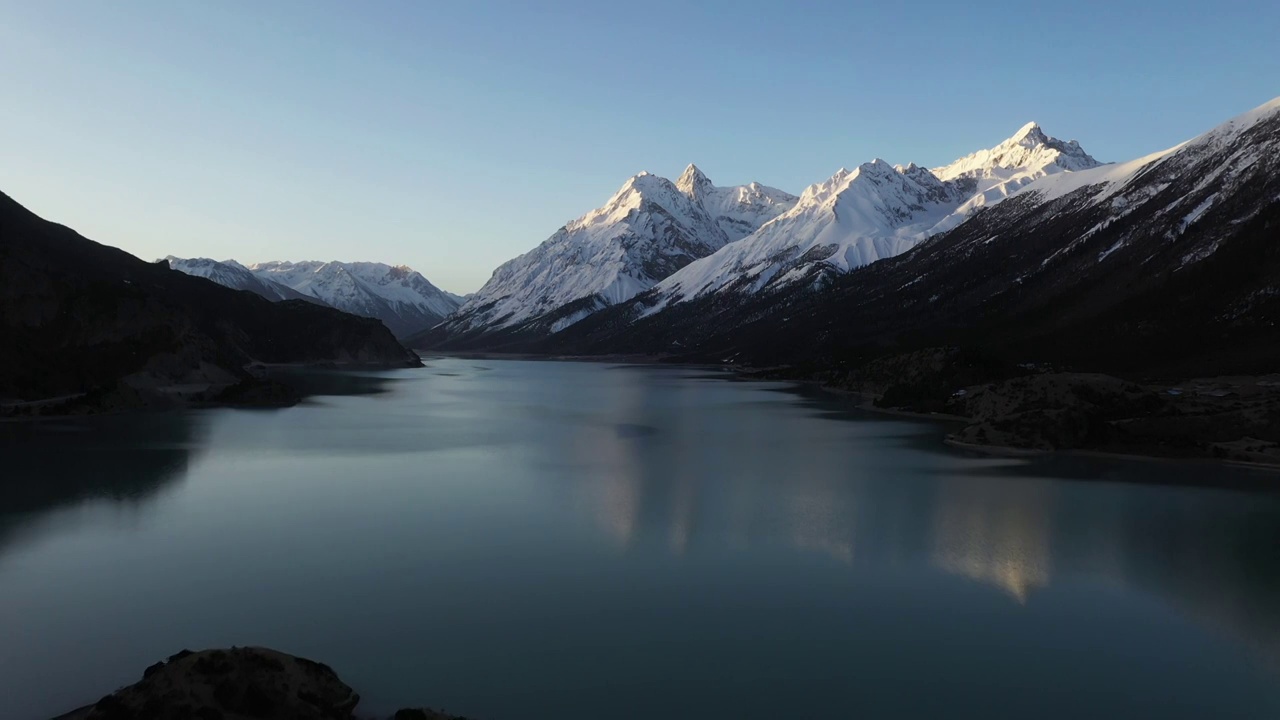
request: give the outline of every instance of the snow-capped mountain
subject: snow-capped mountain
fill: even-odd
[[[350,313],[381,319],[397,337],[403,338],[437,324],[460,306],[458,298],[437,288],[418,272],[406,266],[371,262],[277,262],[256,263],[248,267],[258,276],[268,278]]]
[[[435,325],[460,306],[462,298],[438,289],[419,273],[408,267],[369,262],[268,262],[245,266],[234,261],[186,260],[170,257],[168,261],[171,267],[190,274],[202,276],[229,287],[251,290],[270,299],[306,299],[331,306],[353,314],[380,319],[400,339]],[[260,290],[253,285],[254,279],[263,285]]]
[[[1025,125],[1011,137],[995,147],[973,153],[942,167],[931,169],[932,174],[945,182],[968,177],[976,182],[973,191],[980,193],[1015,182],[1016,187],[1007,187],[1006,197],[1015,189],[1041,177],[1063,171],[1077,171],[1095,167],[1100,164],[1086,153],[1076,140],[1064,142],[1046,135],[1037,123],[1032,122]]]
[[[937,346],[963,346],[1006,359],[1178,375],[1270,371],[1280,350],[1280,259],[1275,243],[1280,222],[1280,97],[1181,145],[1124,163],[1044,175],[1002,201],[909,252],[838,275],[818,293],[805,284],[784,285],[768,294],[706,293],[646,315],[647,294],[539,341],[544,352],[581,354],[676,352],[703,359],[729,359],[757,364],[845,362],[857,357]]]
[[[752,233],[765,223],[793,207],[799,198],[786,192],[754,182],[744,186],[716,187],[696,165],[690,164],[676,182],[676,187],[687,196],[700,203],[715,220],[731,243]]]
[[[692,164],[676,182],[644,172],[632,177],[601,207],[565,225],[539,247],[500,266],[481,290],[474,294],[445,325],[449,333],[499,329],[536,321],[554,332],[603,307],[629,299],[694,260],[705,257],[789,209],[797,199],[785,192],[754,183],[738,187],[716,187]]]
[[[932,169],[932,173],[943,181],[961,183],[970,197],[954,213],[932,229],[932,234],[957,226],[979,209],[999,202],[1039,178],[1064,172],[1073,172],[1097,167],[1101,164],[1085,152],[1076,140],[1064,142],[1046,135],[1037,123],[1032,122],[1022,127],[1015,135],[993,148],[976,152],[943,167]]]
[[[794,207],[750,236],[688,266],[659,283],[653,293],[661,299],[648,312],[659,312],[668,303],[726,289],[751,293],[771,284],[797,281],[823,270],[843,271],[905,252],[926,236],[931,228],[954,211],[964,198],[958,183],[947,184],[919,166],[895,167],[878,159],[850,171],[842,169],[831,178],[806,189]]]
[[[1253,221],[1266,207],[1280,203],[1280,188],[1275,187],[1280,174],[1280,97],[1177,146],[1128,162],[1036,180],[1015,197],[1021,200],[1016,209],[1025,212],[1046,208],[1062,217],[1086,215],[1091,225],[1043,262],[1046,267],[1061,256],[1079,253],[1079,249],[1100,235],[1114,240],[1089,259],[1097,263],[1133,262],[1150,269],[1158,258],[1169,272],[1178,272],[1211,256],[1244,225]],[[1152,246],[1150,236],[1160,237],[1162,244]]]
[[[267,278],[258,277],[250,270],[234,260],[218,261],[207,258],[180,258],[170,255],[163,259],[171,269],[177,270],[189,275],[206,278],[226,287],[252,292],[272,301],[299,299],[323,305],[327,303]]]
[[[747,237],[689,265],[659,283],[650,294],[650,315],[671,304],[712,292],[754,292],[763,288],[811,279],[826,272],[842,272],[905,252],[932,235],[959,225],[978,209],[997,203],[1036,178],[1099,166],[1075,141],[1064,142],[1048,136],[1034,123],[1027,124],[1008,140],[931,171],[916,165],[892,166],[878,159],[850,171],[842,169],[828,180],[808,187],[792,208]]]

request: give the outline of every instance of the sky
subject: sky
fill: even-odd
[[[873,158],[935,167],[1006,138],[1031,119],[1057,138],[1076,139],[1099,160],[1126,160],[1172,146],[1280,94],[1280,2],[927,2],[581,1],[287,0],[0,0],[0,189],[39,214],[150,261],[168,255],[240,260],[365,260],[410,265],[447,291],[477,290],[500,263],[535,247],[566,222],[605,202],[628,177],[643,170],[674,178],[692,161],[721,186],[757,181],[793,192]]]

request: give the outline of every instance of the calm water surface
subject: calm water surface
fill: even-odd
[[[1100,718],[1280,718],[1280,494],[1135,483],[1158,478],[1223,482],[1270,477],[1211,466],[1063,459],[1028,462],[975,457],[942,447],[939,426],[862,415],[767,384],[734,382],[696,370],[566,363],[441,359],[420,370],[352,376],[310,403],[278,412],[229,410],[0,427],[0,718],[45,718],[138,679],[145,666],[182,648],[259,643],[326,661],[363,694],[367,712],[425,703],[484,719],[969,717]]]

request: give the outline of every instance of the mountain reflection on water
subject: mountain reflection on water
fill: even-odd
[[[207,448],[208,432],[214,413],[173,411],[48,419],[37,421],[0,422],[0,467],[5,468],[0,480],[0,560],[8,546],[56,521],[60,513],[90,506],[115,509],[136,515],[145,514],[148,504],[183,478],[189,468]],[[304,396],[372,396],[389,392],[394,380],[383,375],[312,368],[279,368],[273,373],[292,385]],[[279,412],[273,407],[249,412]],[[74,525],[74,516],[65,519]]]
[[[943,448],[939,431],[919,426],[903,433],[909,423],[846,410],[839,402],[804,393],[815,416],[883,424],[880,433],[889,444],[916,448],[947,461],[901,471],[874,455],[809,455],[797,466],[791,454],[724,456],[722,444],[700,442],[718,429],[699,426],[697,415],[661,415],[661,425],[580,425],[564,455],[548,454],[557,462],[566,456],[574,466],[590,468],[578,488],[578,502],[620,546],[665,541],[671,553],[681,555],[700,542],[724,541],[741,548],[785,539],[794,549],[821,553],[850,566],[926,565],[997,588],[1021,604],[1060,576],[1149,592],[1257,647],[1280,665],[1280,510],[1275,493],[1206,490],[1200,474],[1222,474],[1224,484],[1257,487],[1258,477],[1230,477],[1242,471],[1214,464],[1105,460],[1065,456],[1028,460],[965,456]],[[656,418],[638,384],[621,395],[626,416]],[[762,412],[732,426],[734,431],[774,421]]]
[[[0,423],[0,463],[5,468],[0,484],[0,562],[10,545],[38,537],[41,531],[55,532],[58,515],[67,513],[66,522],[75,524],[75,510],[86,507],[113,507],[135,515],[147,512],[147,505],[170,486],[181,481],[193,460],[203,449],[204,418],[197,414],[177,412],[167,413]]]

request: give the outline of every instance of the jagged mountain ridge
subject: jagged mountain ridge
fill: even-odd
[[[753,232],[766,222],[790,208],[799,199],[789,193],[754,182],[744,186],[718,187],[695,165],[690,164],[675,183],[677,189],[704,207],[725,234],[729,242],[737,241]]]
[[[295,299],[326,305],[323,301],[267,278],[260,278],[247,268],[234,260],[218,261],[207,258],[180,258],[170,255],[163,259],[171,269],[178,270],[192,276],[203,277],[229,288],[248,291],[272,301]]]
[[[656,285],[650,296],[655,298],[647,312],[658,312],[671,302],[678,302],[710,292],[755,293],[773,284],[799,282],[826,271],[840,272],[904,252],[925,236],[930,228],[951,213],[964,197],[958,184],[946,184],[919,166],[896,168],[879,159],[849,171],[842,169],[827,181],[808,187],[792,210],[768,223],[752,235],[686,267]]]
[[[825,182],[808,187],[794,207],[747,238],[685,268],[656,285],[648,313],[708,292],[753,293],[772,285],[815,280],[832,273],[841,273],[906,251],[928,237],[959,225],[977,210],[996,203],[1039,177],[1099,166],[1075,141],[1064,142],[1046,135],[1036,123],[1029,123],[1008,139],[991,149],[979,151],[933,171],[915,165],[893,166],[878,159],[850,171],[842,169]]]
[[[526,340],[546,352],[672,352],[687,357],[765,364],[800,363],[836,368],[890,352],[940,345],[978,347],[1014,361],[1043,361],[1118,371],[1172,374],[1246,372],[1273,369],[1280,352],[1280,244],[1280,102],[1279,98],[1174,148],[1129,162],[1042,177],[1005,200],[910,251],[839,276],[824,290],[793,284],[751,296],[707,294],[646,317],[646,296],[597,315],[554,337]]]
[[[410,339],[412,345],[442,347],[480,347],[518,335],[557,332],[603,308],[642,294],[647,315],[707,293],[749,294],[792,283],[812,283],[906,251],[932,235],[954,227],[979,210],[1000,201],[1036,178],[1099,165],[1074,141],[1060,141],[1045,134],[1038,124],[1029,123],[1004,142],[932,171],[914,164],[894,167],[879,159],[810,186],[799,198],[756,184],[718,189],[692,164],[677,181],[674,189],[714,217],[721,233],[705,230],[705,218],[682,225],[686,235],[698,226],[715,251],[693,256],[668,273],[648,273],[654,281],[629,282],[637,273],[621,271],[607,237],[578,237],[592,222],[623,201],[631,182],[604,207],[571,224],[538,249],[499,268],[490,282],[451,319],[428,334]],[[680,202],[676,215],[696,213]],[[663,187],[655,196],[671,198],[671,187]],[[611,223],[626,217],[609,215]]]
[[[251,291],[270,299],[302,298],[361,316],[379,319],[400,339],[438,324],[461,305],[462,298],[435,287],[420,273],[409,267],[370,262],[274,261],[245,266],[233,260],[220,262],[203,259],[185,260],[171,257],[167,259],[173,269],[208,278],[227,286]]]
[[[716,187],[696,166],[690,165],[676,182],[645,172],[633,176],[602,206],[569,223],[534,250],[503,264],[445,325],[443,334],[450,335],[504,328],[533,322],[554,332],[603,307],[625,301],[694,260],[704,257],[787,210],[797,198],[779,190],[755,183],[737,187]]]
[[[438,323],[460,306],[459,298],[434,286],[420,273],[406,266],[372,262],[278,262],[255,263],[248,268],[261,277],[266,277],[354,314],[381,319],[397,337],[404,338]]]
[[[973,178],[978,184],[974,189],[980,192],[1025,174],[1030,177],[1023,184],[1049,173],[1044,170],[1051,165],[1062,171],[1076,171],[1096,167],[1099,163],[1084,151],[1076,140],[1062,141],[1047,135],[1038,123],[1030,122],[1022,127],[1012,136],[993,148],[978,151],[944,166],[931,169],[932,174],[945,182],[963,178]]]

